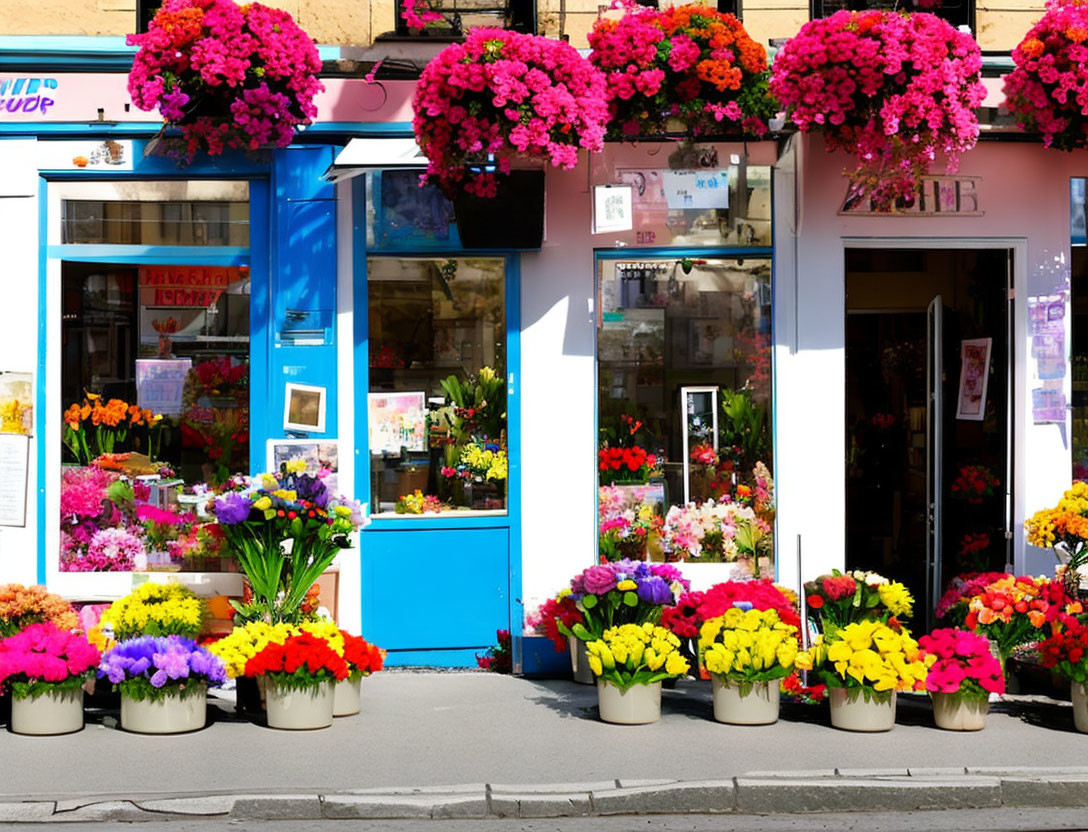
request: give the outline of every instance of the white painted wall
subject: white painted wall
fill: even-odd
[[[35,396],[41,380],[37,377],[38,337],[38,180],[34,140],[0,140],[0,237],[4,243],[4,302],[0,318],[0,370],[34,373]],[[0,527],[0,583],[16,582],[29,585],[36,583],[37,541],[37,459],[33,439],[30,444],[26,524],[24,528]],[[40,430],[41,414],[35,413],[36,430]]]

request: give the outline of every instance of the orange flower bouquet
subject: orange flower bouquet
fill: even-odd
[[[59,596],[48,592],[45,587],[37,585],[28,587],[15,583],[0,585],[0,639],[15,635],[32,624],[48,622],[63,630],[78,630],[80,626],[79,618],[70,603]]]
[[[149,432],[163,417],[116,398],[103,401],[102,395],[88,392],[81,404],[72,403],[63,414],[64,428],[64,443],[80,465],[86,466],[102,454],[112,454],[117,446],[125,441],[131,427],[146,426]]]

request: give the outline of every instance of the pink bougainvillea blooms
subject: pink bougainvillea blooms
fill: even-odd
[[[178,154],[189,161],[200,151],[217,156],[226,148],[252,150],[270,144],[285,148],[292,140],[297,127],[309,124],[318,116],[313,97],[324,88],[317,76],[322,66],[315,44],[287,12],[254,3],[240,6],[231,0],[167,0],[152,20],[146,33],[128,35],[127,44],[140,46],[129,75],[128,90],[136,107],[149,111],[157,108],[167,124],[180,128],[184,145]]]
[[[948,172],[957,170],[959,155],[975,146],[979,131],[975,109],[980,106],[986,91],[980,82],[981,52],[973,37],[930,13],[901,14],[896,12],[874,10],[861,12],[839,11],[826,18],[810,21],[776,53],[769,89],[785,107],[787,115],[801,131],[823,130],[828,150],[843,149],[857,157],[857,165],[851,173],[852,196],[870,199],[874,209],[885,211],[914,202],[922,177],[930,171],[939,152],[945,156]]]
[[[486,162],[489,154],[495,154],[498,175],[509,172],[511,155],[539,158],[566,170],[575,167],[580,149],[596,152],[602,150],[607,117],[604,77],[568,43],[490,27],[471,30],[464,42],[450,45],[427,64],[416,87],[413,125],[416,139],[428,159],[426,179],[440,186],[449,196],[461,191],[483,197],[495,196],[497,186],[495,173],[469,168]]]
[[[701,4],[659,9],[624,3],[626,13],[619,19],[600,18],[588,37],[591,62],[606,73],[611,138],[630,138],[667,132],[669,119],[676,119],[689,135],[733,133],[763,134],[774,111],[774,104],[766,89],[769,75],[765,48],[752,39],[736,17]]]
[[[1045,146],[1065,150],[1088,146],[1088,4],[1082,0],[1049,0],[1044,15],[1011,53],[1016,67],[1004,79],[1006,105],[1023,130],[1042,133]]]

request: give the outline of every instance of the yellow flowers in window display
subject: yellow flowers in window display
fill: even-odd
[[[830,635],[821,638],[810,651],[797,655],[796,666],[801,669],[811,669],[830,687],[851,688],[860,689],[866,696],[875,695],[879,701],[885,699],[894,691],[924,690],[927,671],[927,664],[919,658],[918,643],[903,629],[896,630],[878,621],[862,621],[849,624]]]
[[[691,665],[679,651],[680,641],[678,637],[664,628],[649,622],[642,624],[625,624],[606,629],[599,640],[586,642],[589,665],[595,675],[613,684],[622,691],[638,684],[651,684],[658,681],[687,674]]]
[[[495,448],[482,447],[478,444],[474,443],[465,446],[461,452],[460,463],[468,468],[472,473],[483,477],[487,480],[506,480],[508,473],[508,463],[505,451]]]
[[[761,610],[732,607],[722,616],[710,619],[703,624],[700,630],[699,647],[706,670],[725,682],[740,683],[742,687],[757,682],[765,682],[784,678],[792,672],[799,648],[797,627],[782,621],[775,609]]]
[[[102,615],[98,628],[104,630],[108,627],[112,629],[113,638],[120,641],[142,635],[158,636],[177,635],[193,638],[201,634],[205,612],[203,602],[190,590],[183,585],[175,583],[163,584],[149,582],[141,585],[127,596],[113,603]]]

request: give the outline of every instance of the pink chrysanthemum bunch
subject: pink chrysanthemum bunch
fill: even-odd
[[[1042,132],[1045,146],[1065,150],[1088,146],[1088,3],[1083,0],[1049,0],[1043,17],[1028,33],[1012,53],[1016,68],[1005,77],[1004,90],[1007,106],[1023,130]]]
[[[499,173],[509,172],[511,155],[516,154],[548,160],[553,166],[569,169],[577,164],[579,150],[602,151],[607,118],[604,77],[568,43],[494,28],[478,28],[471,31],[463,43],[451,44],[427,64],[416,87],[413,125],[417,141],[428,159],[427,178],[451,195],[461,191],[483,197],[494,196],[497,186],[494,174],[471,168],[495,154]]]
[[[986,94],[980,81],[981,51],[971,34],[959,32],[947,22],[929,13],[904,14],[876,10],[860,12],[840,11],[826,18],[810,21],[776,54],[769,88],[801,131],[823,129],[829,151],[842,148],[857,157],[857,167],[849,174],[853,183],[852,196],[871,198],[875,210],[889,210],[901,203],[911,204],[918,191],[920,178],[931,170],[937,153],[945,154],[949,173],[957,169],[959,155],[975,146],[979,131],[975,111]]]
[[[631,3],[622,19],[599,19],[587,39],[592,49],[589,60],[607,74],[610,115],[609,135],[615,139],[665,133],[668,119],[678,119],[690,135],[743,132],[760,135],[767,131],[767,121],[775,112],[767,87],[769,73],[765,49],[751,38],[736,17],[703,5],[685,5],[660,10]]]
[[[168,125],[180,127],[184,143],[182,154],[190,161],[200,150],[216,156],[226,148],[253,149],[270,143],[283,148],[291,143],[296,127],[311,123],[318,114],[313,97],[324,88],[317,76],[322,64],[312,39],[296,24],[289,13],[255,3],[239,6],[231,0],[167,0],[151,21],[148,32],[128,36],[127,44],[140,46],[127,85],[134,104],[144,110],[158,109]]]

